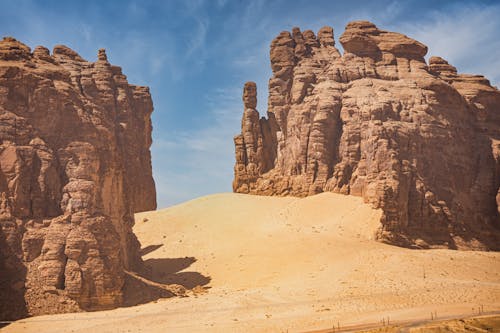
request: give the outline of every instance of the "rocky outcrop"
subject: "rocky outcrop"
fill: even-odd
[[[485,77],[459,74],[455,68],[439,57],[431,57],[428,66],[425,60],[426,46],[402,34],[384,31],[367,21],[350,22],[339,39],[345,51],[342,56],[335,47],[332,27],[324,27],[316,34],[295,28],[290,32],[283,32],[271,42],[270,58],[273,75],[269,81],[269,92],[267,118],[260,118],[256,109],[256,85],[250,82],[244,85],[244,110],[241,134],[235,137],[236,161],[233,188],[235,192],[268,195],[284,195],[305,196],[327,191],[362,196],[366,202],[383,210],[379,240],[405,246],[480,249],[499,249],[500,171],[500,93]]]
[[[132,232],[134,212],[156,209],[156,202],[150,155],[152,101],[148,88],[129,85],[120,68],[109,63],[104,50],[99,50],[97,61],[93,63],[85,60],[67,46],[56,46],[51,55],[46,48],[38,46],[32,53],[29,47],[12,38],[4,38],[0,43],[0,247],[1,290],[0,311],[3,319],[12,319],[27,315],[83,309],[98,309],[114,307],[122,303],[124,279],[124,269],[131,270],[140,263],[139,244]]]

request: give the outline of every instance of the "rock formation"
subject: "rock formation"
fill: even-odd
[[[324,27],[316,35],[310,30],[302,32],[298,28],[280,33],[271,43],[270,59],[273,75],[269,81],[269,92],[267,118],[260,118],[256,108],[256,85],[251,82],[245,84],[243,95],[244,109],[241,134],[235,137],[236,161],[233,188],[235,192],[268,195],[284,195],[305,196],[327,191],[362,196],[366,202],[384,211],[378,236],[380,240],[405,246],[480,249],[499,249],[500,173],[500,92],[482,76],[458,74],[455,68],[439,57],[431,57],[427,66],[425,58],[427,46],[402,34],[384,31],[367,21],[356,21],[348,24],[340,39],[345,52],[342,56],[335,47],[332,27]]]
[[[32,53],[29,47],[14,39],[7,37],[0,41],[0,286],[1,293],[0,310],[2,319],[13,319],[27,315],[83,309],[100,309],[114,307],[122,303],[124,279],[124,269],[132,269],[140,263],[139,249],[140,245],[131,229],[135,212],[156,209],[156,200],[150,158],[152,101],[148,88],[129,85],[120,68],[109,63],[104,50],[100,50],[96,63],[88,62],[66,46],[56,46],[51,56],[48,49],[38,46]]]

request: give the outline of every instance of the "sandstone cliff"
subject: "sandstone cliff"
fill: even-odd
[[[324,27],[316,35],[310,30],[302,32],[297,28],[283,32],[272,41],[270,55],[273,75],[269,81],[269,90],[267,118],[260,118],[256,108],[256,85],[251,82],[245,84],[243,95],[244,109],[241,134],[235,137],[236,161],[233,188],[235,192],[268,195],[284,195],[305,196],[324,191],[330,191],[359,196],[383,211],[378,239],[405,246],[483,249],[499,249],[500,171],[500,92],[482,76],[458,74],[455,68],[439,57],[431,57],[428,65],[424,58],[427,52],[427,46],[402,34],[380,30],[369,21],[350,22],[340,38],[344,51],[342,56],[336,48],[332,28]]]
[[[3,319],[11,319],[30,314],[85,309],[99,309],[113,307],[122,304],[124,277],[123,269],[131,269],[140,263],[139,244],[132,230],[134,212],[156,209],[156,199],[150,159],[152,101],[148,88],[129,85],[120,68],[109,63],[104,50],[99,50],[98,59],[95,63],[84,60],[74,51],[64,46],[56,46],[51,55],[48,49],[39,46],[32,52],[27,46],[12,38],[4,38],[0,43],[0,286],[1,293],[0,310]]]

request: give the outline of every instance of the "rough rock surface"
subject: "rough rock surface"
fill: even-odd
[[[270,80],[267,116],[260,119],[256,107],[256,85],[251,82],[245,84],[243,95],[244,109],[241,134],[235,137],[236,161],[233,188],[235,192],[268,195],[284,195],[305,196],[324,191],[331,191],[363,197],[365,201],[383,210],[382,226],[378,233],[379,239],[404,246],[480,249],[499,249],[500,173],[500,92],[482,76],[458,74],[456,69],[441,58],[431,57],[428,66],[425,60],[426,46],[402,34],[384,31],[367,21],[356,21],[348,24],[340,39],[345,52],[342,56],[335,47],[332,27],[323,27],[316,35],[310,30],[302,32],[298,28],[280,33],[271,43],[270,57],[273,74]]]
[[[120,68],[109,63],[104,50],[99,50],[97,62],[88,62],[66,46],[56,46],[51,56],[48,49],[39,46],[32,53],[29,47],[14,39],[7,37],[0,41],[0,274],[0,311],[2,319],[14,319],[30,314],[108,308],[122,304],[123,288],[125,277],[123,270],[133,268],[141,263],[139,252],[140,245],[132,231],[134,212],[156,209],[156,199],[150,159],[152,101],[148,88],[129,85]]]

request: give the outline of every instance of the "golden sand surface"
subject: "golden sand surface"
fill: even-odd
[[[298,332],[320,330],[332,327],[377,323],[387,317],[391,321],[417,321],[427,319],[433,314],[440,318],[452,316],[469,316],[474,313],[500,311],[500,253],[445,250],[413,250],[375,242],[373,236],[379,225],[381,211],[373,209],[357,197],[326,193],[304,198],[254,196],[230,193],[223,193],[203,197],[162,210],[136,214],[135,232],[142,245],[145,263],[152,268],[154,280],[159,283],[176,283],[195,290],[186,296],[162,299],[142,305],[105,311],[33,317],[19,321],[4,328],[1,332],[103,332]]]

